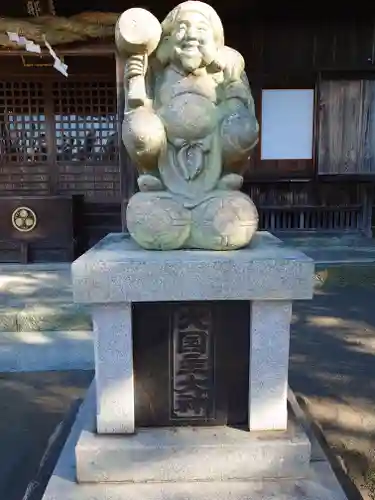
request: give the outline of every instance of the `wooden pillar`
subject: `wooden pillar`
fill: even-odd
[[[117,96],[117,123],[118,145],[119,155],[120,177],[121,203],[121,223],[123,232],[127,232],[126,221],[126,209],[128,200],[136,190],[136,170],[129,157],[122,141],[122,125],[124,113],[125,97],[124,84],[123,80],[124,72],[124,59],[122,58],[116,53],[116,74]]]
[[[59,171],[57,161],[56,127],[55,121],[54,100],[52,82],[46,81],[44,84],[44,97],[46,121],[47,156],[48,159],[49,175],[48,183],[49,187],[49,194],[54,195],[58,194],[59,178]]]

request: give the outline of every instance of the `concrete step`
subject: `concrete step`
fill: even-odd
[[[76,469],[75,448],[80,435],[93,411],[93,401],[92,392],[95,385],[92,384],[77,417],[65,446],[43,496],[43,500],[193,500],[330,500],[346,500],[347,498],[332,470],[328,461],[323,459],[316,462],[311,462],[307,477],[299,480],[275,478],[271,480],[256,481],[252,480],[174,482],[124,483],[102,483],[80,484],[76,481]],[[208,466],[200,461],[197,465]],[[209,462],[214,465],[214,458]]]
[[[178,427],[138,429],[135,434],[127,436],[111,436],[97,435],[93,429],[83,430],[76,448],[77,478],[80,483],[125,482],[139,483],[146,482],[159,482],[218,481],[259,479],[268,478],[303,478],[308,475],[311,449],[310,443],[304,432],[290,419],[287,431],[259,433],[224,426],[214,427]]]
[[[84,370],[90,370],[94,368],[94,346],[92,338],[92,332],[85,330],[76,330],[72,331],[36,331],[14,332],[0,332],[0,372],[24,372],[62,370],[73,370],[77,369]]]

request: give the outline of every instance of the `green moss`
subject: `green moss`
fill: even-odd
[[[375,287],[375,265],[355,265],[351,264],[349,265],[333,265],[335,266],[322,265],[316,266],[315,282],[315,286],[319,288],[331,286],[331,285],[338,286],[348,286],[352,285],[370,287]]]

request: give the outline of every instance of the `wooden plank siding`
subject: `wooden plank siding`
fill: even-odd
[[[321,82],[319,104],[319,126],[318,173],[322,175],[349,174],[375,174],[375,80],[330,80]]]

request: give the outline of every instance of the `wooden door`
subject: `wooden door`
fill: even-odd
[[[339,174],[354,175],[375,174],[375,80],[330,80],[322,81],[320,87],[318,126],[318,149],[317,158],[318,174],[323,175],[335,175]]]

